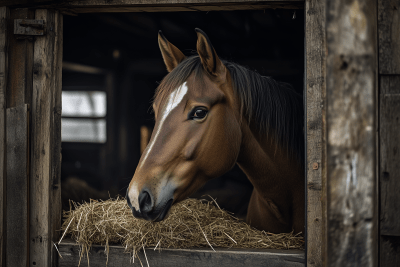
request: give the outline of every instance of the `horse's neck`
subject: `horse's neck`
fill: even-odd
[[[300,163],[296,161],[293,157],[289,157],[287,151],[283,149],[275,142],[271,142],[271,137],[266,135],[259,134],[247,125],[242,127],[243,139],[240,152],[237,163],[249,178],[255,188],[262,196],[274,194],[278,188],[281,193],[282,191],[282,186],[288,189],[294,186],[300,186],[303,182],[303,171]]]
[[[245,173],[254,186],[254,190],[250,200],[247,217],[246,221],[256,228],[278,233],[283,232],[290,232],[293,228],[296,233],[304,231],[304,176],[302,164],[288,155],[287,151],[276,145],[276,142],[271,142],[270,136],[257,134],[257,131],[252,131],[248,125],[242,126],[243,139],[237,163]]]

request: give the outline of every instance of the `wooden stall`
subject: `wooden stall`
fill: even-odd
[[[379,159],[377,167],[378,183],[377,187],[379,196],[379,226],[379,262],[380,266],[396,266],[400,265],[400,228],[398,211],[400,207],[400,197],[397,192],[400,187],[400,173],[399,168],[400,156],[399,152],[400,130],[400,50],[398,49],[400,45],[400,30],[398,26],[400,22],[400,1],[384,1],[378,1],[378,50],[379,63],[378,73],[379,89],[376,93],[377,107],[377,118],[379,126],[377,130],[379,136],[377,145],[379,149]]]
[[[184,266],[190,261],[192,266],[235,265],[308,266],[398,266],[400,257],[398,213],[400,181],[399,167],[400,93],[400,26],[400,0],[389,1],[381,0],[320,1],[316,0],[259,1],[255,0],[146,0],[142,1],[126,0],[0,0],[0,250],[1,266],[62,266],[77,262],[77,247],[69,243],[59,246],[64,259],[59,259],[54,243],[58,241],[61,218],[60,179],[61,153],[61,78],[63,35],[63,17],[80,13],[111,12],[136,12],[201,11],[290,8],[305,13],[305,68],[304,81],[306,148],[306,247],[304,252],[260,251],[225,251],[215,254],[203,250],[165,251],[162,262],[158,257],[153,265]],[[92,256],[104,260],[103,248],[95,247]],[[128,259],[122,256],[119,261],[109,262],[108,266],[119,266]],[[121,253],[121,247],[112,247],[112,252]]]

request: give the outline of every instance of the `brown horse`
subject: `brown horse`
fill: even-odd
[[[295,231],[296,233],[304,230],[305,205],[304,198],[305,193],[302,157],[303,149],[303,111],[301,97],[288,85],[260,75],[237,64],[220,60],[205,33],[197,29],[197,56],[187,57],[160,33],[158,39],[161,52],[169,74],[163,79],[157,90],[153,105],[156,121],[154,130],[149,144],[143,154],[127,191],[126,197],[135,217],[153,221],[163,220],[173,204],[185,199],[211,179],[220,176],[229,170],[237,163],[254,186],[247,214],[247,222],[254,227],[275,233]]]

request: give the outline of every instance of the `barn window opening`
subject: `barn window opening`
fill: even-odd
[[[62,94],[62,142],[80,142],[101,143],[105,143],[107,139],[106,130],[106,118],[105,120],[106,112],[106,93],[99,91],[64,91]]]

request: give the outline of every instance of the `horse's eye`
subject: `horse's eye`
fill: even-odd
[[[206,108],[202,107],[197,107],[191,111],[189,115],[189,119],[194,120],[200,120],[205,118],[208,112],[208,110]]]

